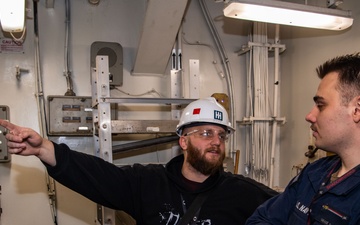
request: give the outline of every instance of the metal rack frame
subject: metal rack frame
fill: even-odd
[[[112,120],[111,115],[111,103],[126,103],[149,104],[183,105],[187,105],[196,99],[170,98],[115,98],[110,96],[109,63],[108,56],[97,55],[96,58],[96,68],[92,68],[91,75],[93,120],[94,128],[94,136],[95,155],[113,164],[113,151],[112,134],[144,134],[175,133],[176,124],[177,124],[179,120]],[[100,224],[113,225],[115,224],[115,211],[97,204],[97,219]]]

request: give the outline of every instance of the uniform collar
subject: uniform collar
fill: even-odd
[[[338,195],[346,194],[355,188],[360,184],[360,165],[359,165],[346,173],[336,181],[330,184],[329,183],[330,178],[332,173],[333,173],[339,169],[341,165],[341,159],[337,156],[333,157],[330,157],[319,167],[309,172],[308,175],[310,181],[315,192],[317,193],[321,191],[322,193],[329,192]],[[321,177],[318,176],[321,174]]]

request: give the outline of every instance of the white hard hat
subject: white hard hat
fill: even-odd
[[[192,102],[184,109],[180,119],[179,123],[176,128],[176,133],[180,136],[185,126],[189,126],[198,124],[208,123],[222,126],[227,132],[231,133],[236,130],[231,126],[228,116],[227,112],[223,106],[217,102],[215,98],[211,97],[207,97],[209,98],[200,99]]]

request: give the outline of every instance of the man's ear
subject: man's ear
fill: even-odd
[[[353,114],[353,118],[354,122],[359,123],[360,121],[360,96],[357,96],[355,100],[356,100],[355,105],[355,109]]]
[[[187,149],[188,145],[188,139],[184,136],[180,136],[179,140],[179,144],[182,149],[185,150]]]

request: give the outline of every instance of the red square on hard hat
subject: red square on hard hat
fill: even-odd
[[[194,109],[193,110],[193,115],[200,114],[201,108],[196,108]]]

